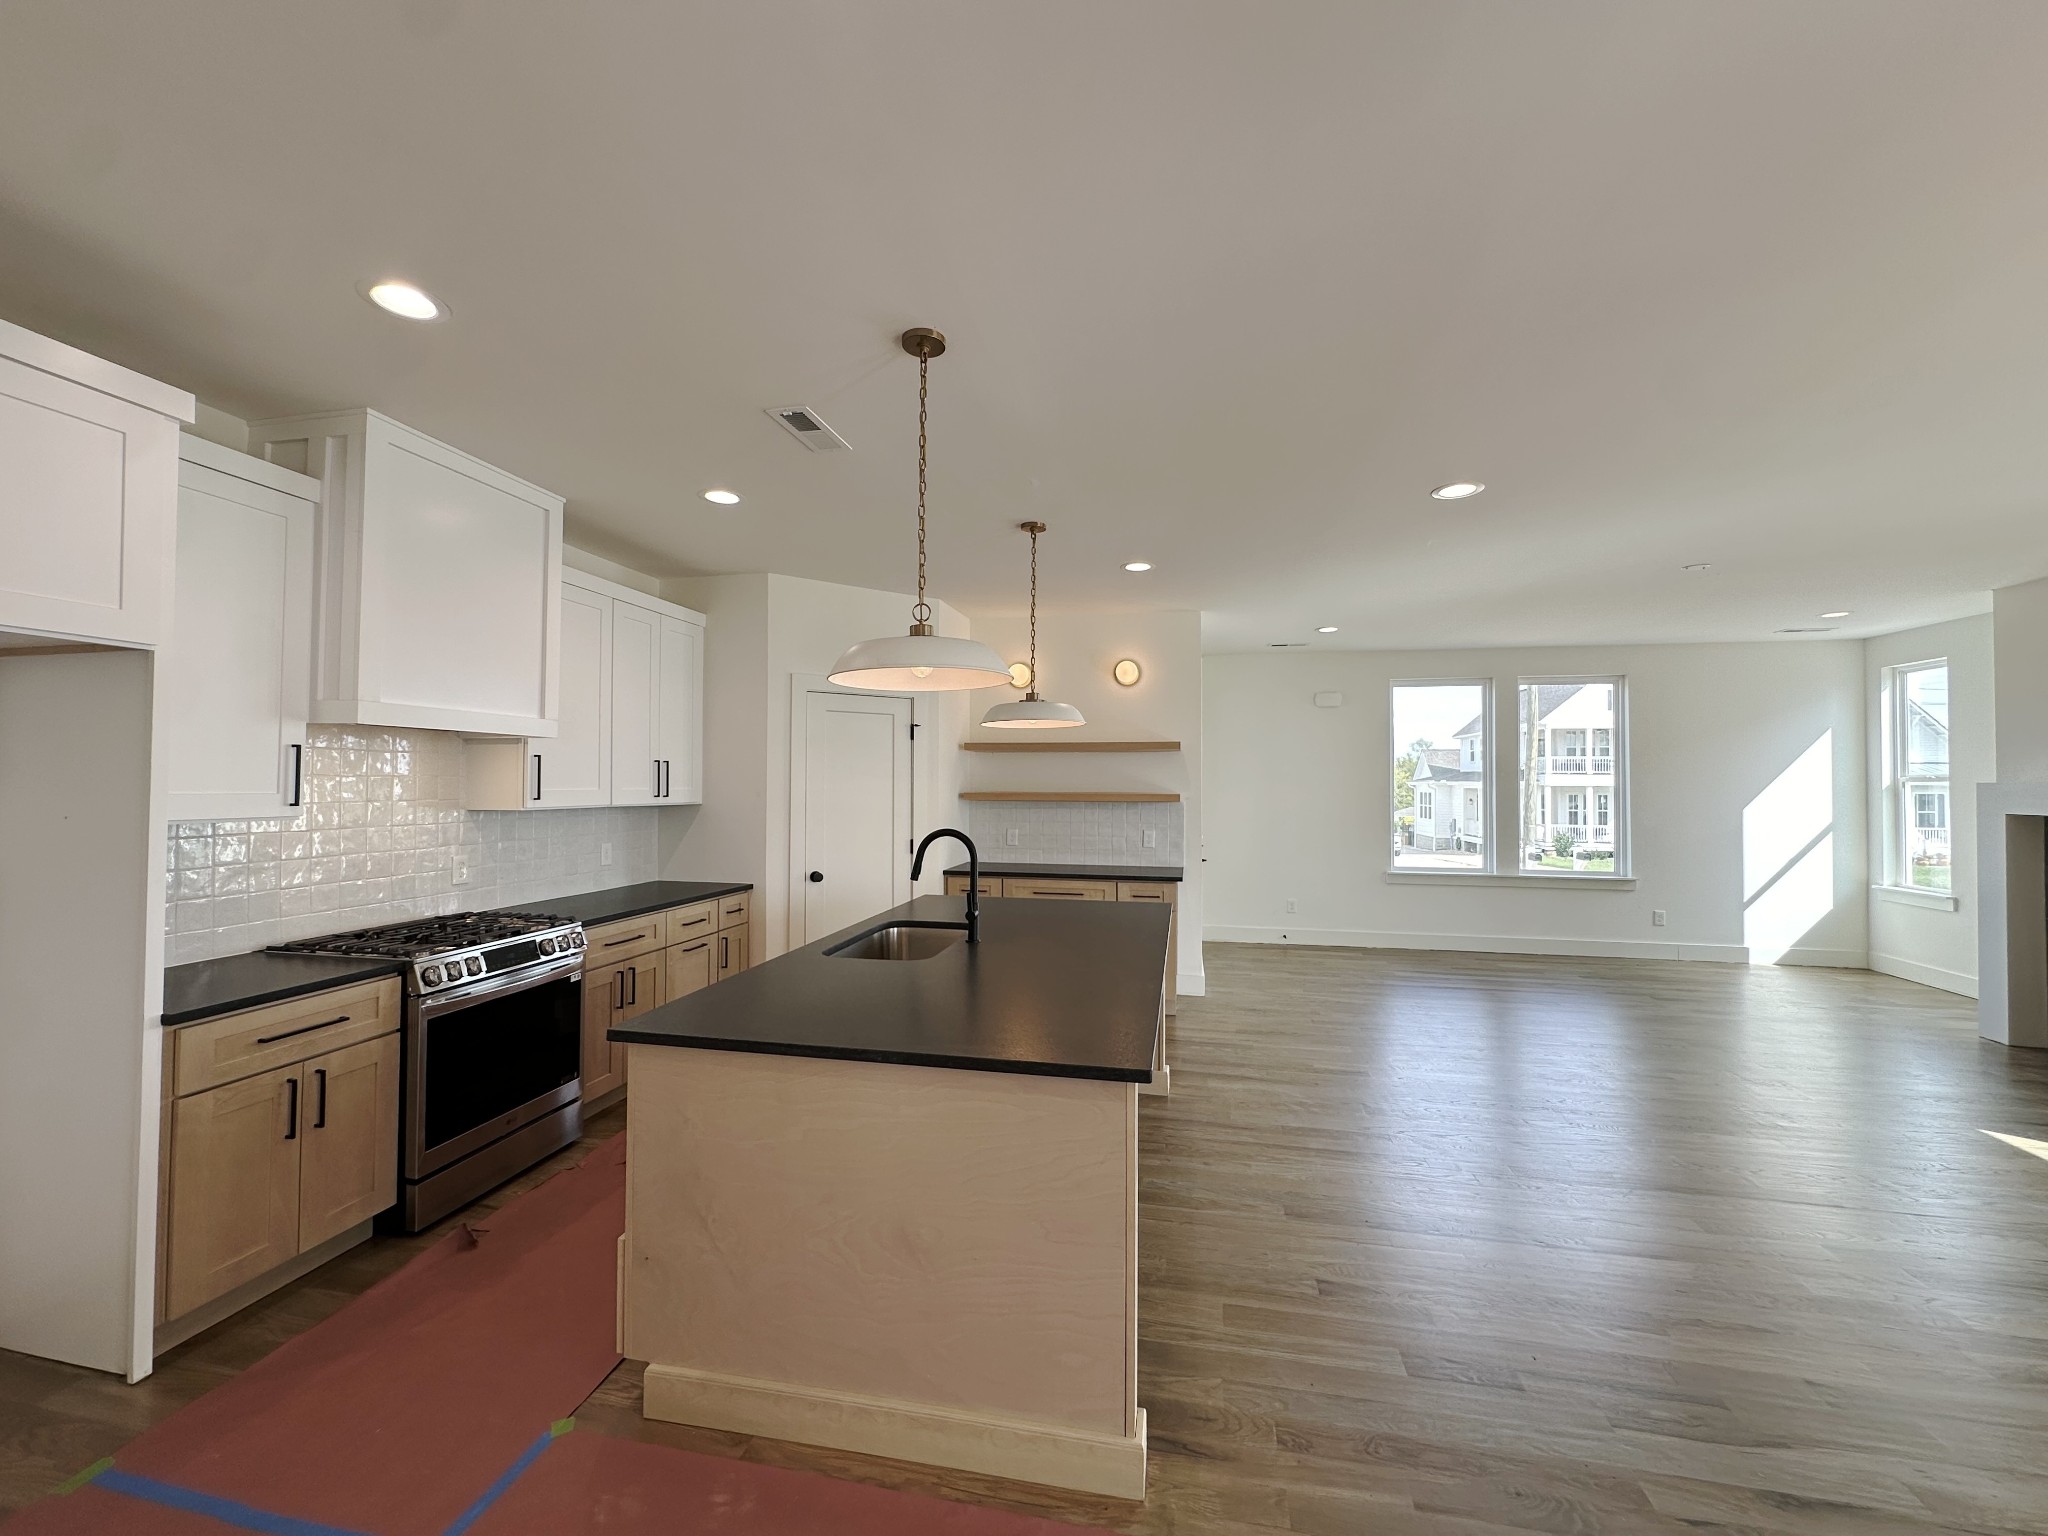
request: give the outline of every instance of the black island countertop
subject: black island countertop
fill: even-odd
[[[404,972],[406,961],[374,957],[345,957],[280,954],[262,950],[169,967],[165,972],[162,1023],[173,1028],[225,1014]],[[484,910],[563,916],[591,926],[754,889],[749,882],[655,881]]]
[[[983,859],[980,866],[981,875],[998,877],[1088,879],[1142,882],[1183,882],[1184,874],[1183,866],[1148,866],[1016,861]],[[945,869],[945,875],[967,876],[971,867],[964,862]]]
[[[1159,904],[1069,904],[1039,900],[988,898],[981,902],[981,944],[956,944],[928,958],[904,961],[831,957],[825,951],[862,933],[904,919],[958,921],[962,898],[927,895],[640,1016],[609,1032],[612,1040],[632,1043],[1143,1083],[1150,1082],[1162,1015],[1170,912]]]

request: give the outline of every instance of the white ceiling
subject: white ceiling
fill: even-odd
[[[1898,0],[1420,0],[1269,4],[1064,0],[564,5],[556,1],[8,0],[0,9],[0,314],[166,379],[244,417],[368,403],[568,495],[576,541],[656,574],[764,569],[899,589],[910,579],[915,367],[893,340],[906,324],[938,325],[954,347],[933,369],[933,589],[973,614],[1020,607],[1024,517],[1043,517],[1049,607],[1200,607],[1212,651],[1294,640],[1378,647],[1758,638],[1845,607],[1858,634],[1982,610],[1988,588],[2048,573],[2048,4]],[[453,306],[448,324],[411,327],[364,304],[359,281],[407,275]],[[800,401],[819,410],[856,451],[808,456],[761,412]],[[1429,487],[1468,476],[1490,485],[1474,502],[1432,503]],[[713,484],[745,493],[733,510],[698,499]]]

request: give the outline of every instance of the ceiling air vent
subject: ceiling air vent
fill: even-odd
[[[1809,627],[1798,627],[1780,628],[1774,632],[1783,635],[1830,633],[1837,632],[1834,626],[1811,626]]]
[[[767,413],[809,450],[815,452],[835,452],[849,449],[850,445],[809,407],[799,406],[772,408]]]

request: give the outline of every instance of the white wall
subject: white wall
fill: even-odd
[[[2048,578],[1998,590],[1993,593],[1993,640],[1995,653],[1996,781],[2002,783],[2048,783]]]
[[[1989,614],[1870,639],[1864,644],[1865,692],[1868,714],[1866,769],[1872,891],[1869,927],[1870,967],[1879,971],[1972,997],[1978,992],[1976,786],[1993,779],[1995,771],[1993,620]],[[1949,662],[1952,886],[1954,909],[1927,905],[1925,895],[1889,893],[1885,887],[1885,831],[1892,815],[1883,771],[1885,723],[1879,701],[1887,667],[1942,658]]]
[[[1198,938],[1204,930],[1206,872],[1201,855],[1204,833],[1204,708],[1199,613],[1187,611],[1053,612],[1041,613],[1038,652],[1042,695],[1080,708],[1088,724],[1059,735],[1068,740],[1179,740],[1184,750],[1175,754],[967,754],[966,789],[1170,791],[1182,795],[1187,859],[1181,896],[1178,986],[1187,995],[1201,995],[1205,982]],[[1026,658],[1028,626],[1024,617],[976,618],[974,633],[1012,662]],[[972,738],[1014,741],[1016,733],[981,728],[977,721],[989,705],[1019,695],[1007,688],[974,693]],[[1116,661],[1126,657],[1139,661],[1144,677],[1133,687],[1118,686],[1110,672]],[[984,852],[1000,858],[1002,848]]]
[[[856,641],[906,629],[911,596],[779,575],[752,575],[671,579],[661,595],[707,613],[705,805],[664,814],[662,867],[664,879],[746,879],[757,885],[753,937],[757,959],[781,954],[790,942],[789,824],[792,677],[824,677],[845,648]],[[958,807],[958,745],[969,705],[967,695],[939,693],[917,699],[919,731],[913,758],[913,823],[920,833],[952,822]],[[934,624],[941,634],[965,635],[967,620],[943,603],[934,603]],[[929,867],[920,892],[943,891],[943,877]]]
[[[1863,645],[1854,641],[1767,644],[1388,653],[1318,651],[1212,656],[1205,663],[1204,718],[1209,939],[1503,950],[1741,960],[1752,950],[1808,963],[1862,966],[1867,953],[1864,769]],[[1388,878],[1391,763],[1388,685],[1395,679],[1493,677],[1499,721],[1511,722],[1519,676],[1626,675],[1634,888],[1543,885],[1529,879],[1464,885]],[[1515,826],[1514,746],[1497,727],[1494,749],[1497,826]],[[1342,708],[1316,708],[1312,693],[1342,691]]]

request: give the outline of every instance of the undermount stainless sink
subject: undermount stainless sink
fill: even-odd
[[[967,934],[960,928],[936,928],[903,924],[886,926],[871,930],[826,951],[826,957],[871,960],[910,961],[932,958],[964,942]]]

